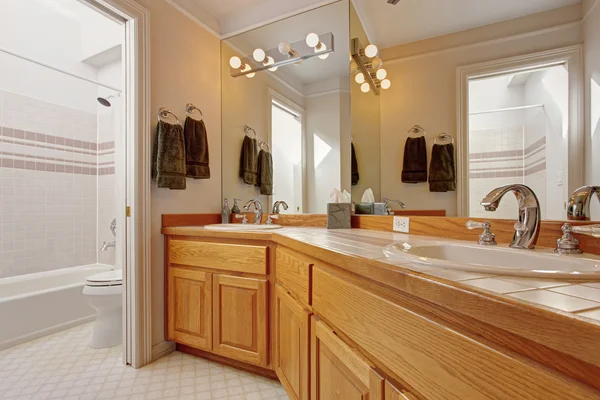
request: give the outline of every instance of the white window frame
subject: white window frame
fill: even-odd
[[[269,146],[272,146],[272,105],[273,101],[279,102],[283,105],[299,115],[301,126],[301,135],[302,151],[301,155],[302,177],[302,199],[301,212],[305,212],[308,203],[307,184],[306,141],[306,113],[304,108],[273,89],[269,87],[267,99],[268,100],[267,115],[267,134]],[[273,204],[273,196],[268,196],[268,203]]]
[[[576,189],[583,185],[584,163],[584,118],[583,45],[575,45],[567,47],[475,64],[457,67],[457,212],[459,217],[469,217],[469,178],[468,174],[469,136],[469,80],[484,77],[524,71],[532,68],[562,64],[567,66],[569,85],[569,115],[568,138],[568,193],[572,193]]]

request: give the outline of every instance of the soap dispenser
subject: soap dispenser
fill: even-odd
[[[222,217],[222,224],[229,224],[230,218],[230,211],[228,201],[227,197],[226,199],[225,197],[221,215]]]
[[[231,209],[231,214],[240,214],[241,212],[240,207],[239,209],[238,201],[240,201],[240,199],[234,198],[234,203],[232,208]]]

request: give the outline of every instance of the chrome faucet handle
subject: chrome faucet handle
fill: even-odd
[[[273,224],[273,220],[276,220],[280,218],[278,214],[269,214],[266,223],[267,225],[271,225]]]
[[[557,246],[555,252],[559,254],[578,254],[582,253],[579,247],[579,240],[575,238],[572,234],[574,227],[568,223],[564,223],[561,228],[563,234],[561,238],[557,240]]]
[[[478,244],[483,245],[498,245],[495,239],[495,235],[491,231],[491,222],[489,221],[480,222],[469,220],[465,225],[469,230],[478,229],[483,229],[484,231],[479,237]]]
[[[572,228],[572,232],[586,235],[595,237],[596,238],[600,238],[600,225],[584,225],[582,226],[573,226]],[[568,225],[570,224],[566,224],[564,225]]]
[[[242,219],[242,224],[247,224],[248,222],[248,218],[247,220],[246,214],[235,214],[235,218],[238,219]]]
[[[384,203],[384,207],[386,215],[394,215],[394,211],[393,210],[389,205],[390,203],[394,203],[398,205],[403,209],[407,207],[406,206],[402,201],[386,198],[383,199]]]

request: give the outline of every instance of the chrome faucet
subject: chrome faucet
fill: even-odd
[[[491,191],[480,203],[484,207],[486,211],[496,211],[503,196],[510,191],[514,193],[517,199],[519,210],[518,222],[514,224],[515,232],[510,247],[521,249],[533,249],[536,245],[540,230],[540,207],[539,202],[534,192],[527,186],[520,184],[512,184],[499,187]]]
[[[245,211],[249,211],[251,205],[254,205],[255,209],[255,215],[253,223],[257,225],[261,223],[263,212],[262,204],[256,199],[252,199],[247,202],[243,208]]]
[[[108,248],[114,248],[116,247],[116,243],[115,241],[111,242],[107,242],[105,241],[102,246],[100,250],[101,251],[108,251]]]
[[[273,209],[271,214],[269,214],[266,223],[267,225],[271,225],[273,224],[273,220],[275,220],[279,219],[279,213],[280,211],[278,207],[283,206],[284,210],[288,210],[288,204],[284,201],[276,201],[273,206]]]
[[[398,200],[389,199],[387,198],[383,198],[384,202],[385,202],[384,206],[385,214],[388,215],[394,215],[394,214],[393,210],[388,206],[393,203],[399,205],[402,209],[406,208],[406,205],[402,202]]]
[[[584,186],[574,191],[570,198],[567,208],[567,220],[574,220],[587,221],[591,220],[590,203],[595,193],[600,202],[600,186]]]

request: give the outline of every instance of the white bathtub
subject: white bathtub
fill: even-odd
[[[0,350],[93,320],[95,311],[87,305],[82,293],[86,278],[95,274],[108,271],[115,267],[101,264],[94,264],[0,279]]]

